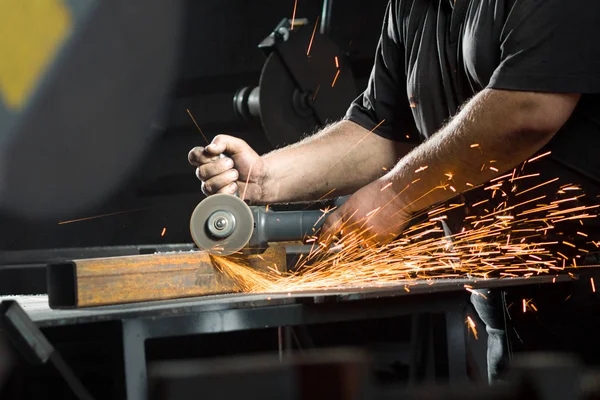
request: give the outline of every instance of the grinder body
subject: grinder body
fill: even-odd
[[[269,210],[265,207],[249,206],[236,196],[224,194],[218,194],[207,198],[200,203],[193,212],[190,222],[190,230],[194,241],[200,249],[205,250],[212,254],[226,256],[237,252],[262,253],[267,247],[269,242],[278,242],[299,241],[311,236],[323,225],[327,213],[319,210],[287,211],[275,211]]]

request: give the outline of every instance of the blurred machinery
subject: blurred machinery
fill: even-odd
[[[503,382],[492,385],[418,385],[411,387],[382,387],[374,383],[368,372],[369,357],[356,349],[337,349],[291,356],[283,362],[273,358],[256,356],[239,359],[225,359],[211,362],[199,361],[163,362],[154,364],[151,370],[151,400],[184,400],[202,397],[209,398],[236,399],[242,397],[248,399],[290,399],[359,400],[365,399],[432,400],[594,400],[600,398],[600,374],[596,371],[587,370],[577,359],[563,354],[542,353],[538,354],[524,354],[517,359]]]
[[[344,115],[349,105],[357,94],[354,76],[343,51],[325,34],[315,35],[319,20],[310,25],[306,19],[291,20],[285,17],[277,26],[272,33],[259,44],[259,48],[263,50],[267,58],[262,71],[259,85],[255,87],[245,87],[239,90],[234,97],[234,109],[239,118],[246,120],[259,119],[269,142],[275,147],[280,147],[297,142],[304,135],[312,133],[318,128],[335,121]],[[324,2],[323,19],[329,21],[332,0]]]
[[[100,204],[115,192],[129,177],[147,151],[157,133],[152,126],[160,115],[172,86],[180,51],[183,2],[179,0],[167,3],[159,0],[126,2],[116,0],[69,2],[58,0],[45,0],[33,3],[13,1],[3,2],[0,11],[4,31],[0,35],[0,52],[3,58],[0,69],[0,208],[13,215],[25,216],[30,219],[54,218],[88,210]]]
[[[0,15],[9,21],[2,26],[14,28],[0,40],[2,54],[15,54],[0,67],[0,223],[10,235],[0,235],[0,250],[21,250],[181,243],[190,241],[187,218],[203,196],[185,156],[192,146],[205,144],[186,111],[194,116],[208,139],[223,131],[247,140],[260,154],[291,142],[342,116],[353,97],[366,86],[387,0],[372,1],[366,9],[363,0],[338,2],[315,0],[285,2],[269,0],[258,3],[239,0],[179,0],[171,4],[136,2],[43,0],[39,10],[19,3]],[[32,22],[41,29],[20,34],[18,28],[31,26]],[[25,19],[8,18],[17,13]]]

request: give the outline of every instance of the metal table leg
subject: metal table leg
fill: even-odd
[[[461,303],[446,312],[445,316],[448,359],[448,374],[450,382],[459,384],[468,383],[467,360],[466,356],[467,352],[465,318],[465,304]]]
[[[124,366],[126,387],[127,400],[147,400],[147,372],[145,348],[146,332],[142,321],[138,320],[124,320],[122,325]]]

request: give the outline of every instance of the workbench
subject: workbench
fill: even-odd
[[[411,282],[385,287],[354,288],[307,292],[215,295],[195,298],[69,310],[53,310],[49,308],[47,296],[16,296],[10,298],[19,302],[38,327],[43,328],[116,321],[121,323],[127,398],[131,400],[145,399],[147,394],[147,379],[145,341],[151,339],[260,329],[278,327],[282,328],[332,322],[356,321],[404,316],[443,315],[442,324],[434,328],[438,345],[434,355],[437,363],[441,360],[451,382],[467,381],[465,308],[469,303],[470,293],[464,289],[466,284],[473,288],[507,288],[525,285],[570,281],[571,277],[563,275],[523,278],[479,280],[463,279],[446,279]]]

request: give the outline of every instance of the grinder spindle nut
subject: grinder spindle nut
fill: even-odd
[[[206,228],[210,234],[216,238],[225,238],[231,235],[235,229],[235,218],[233,214],[227,211],[215,211],[208,219]]]

